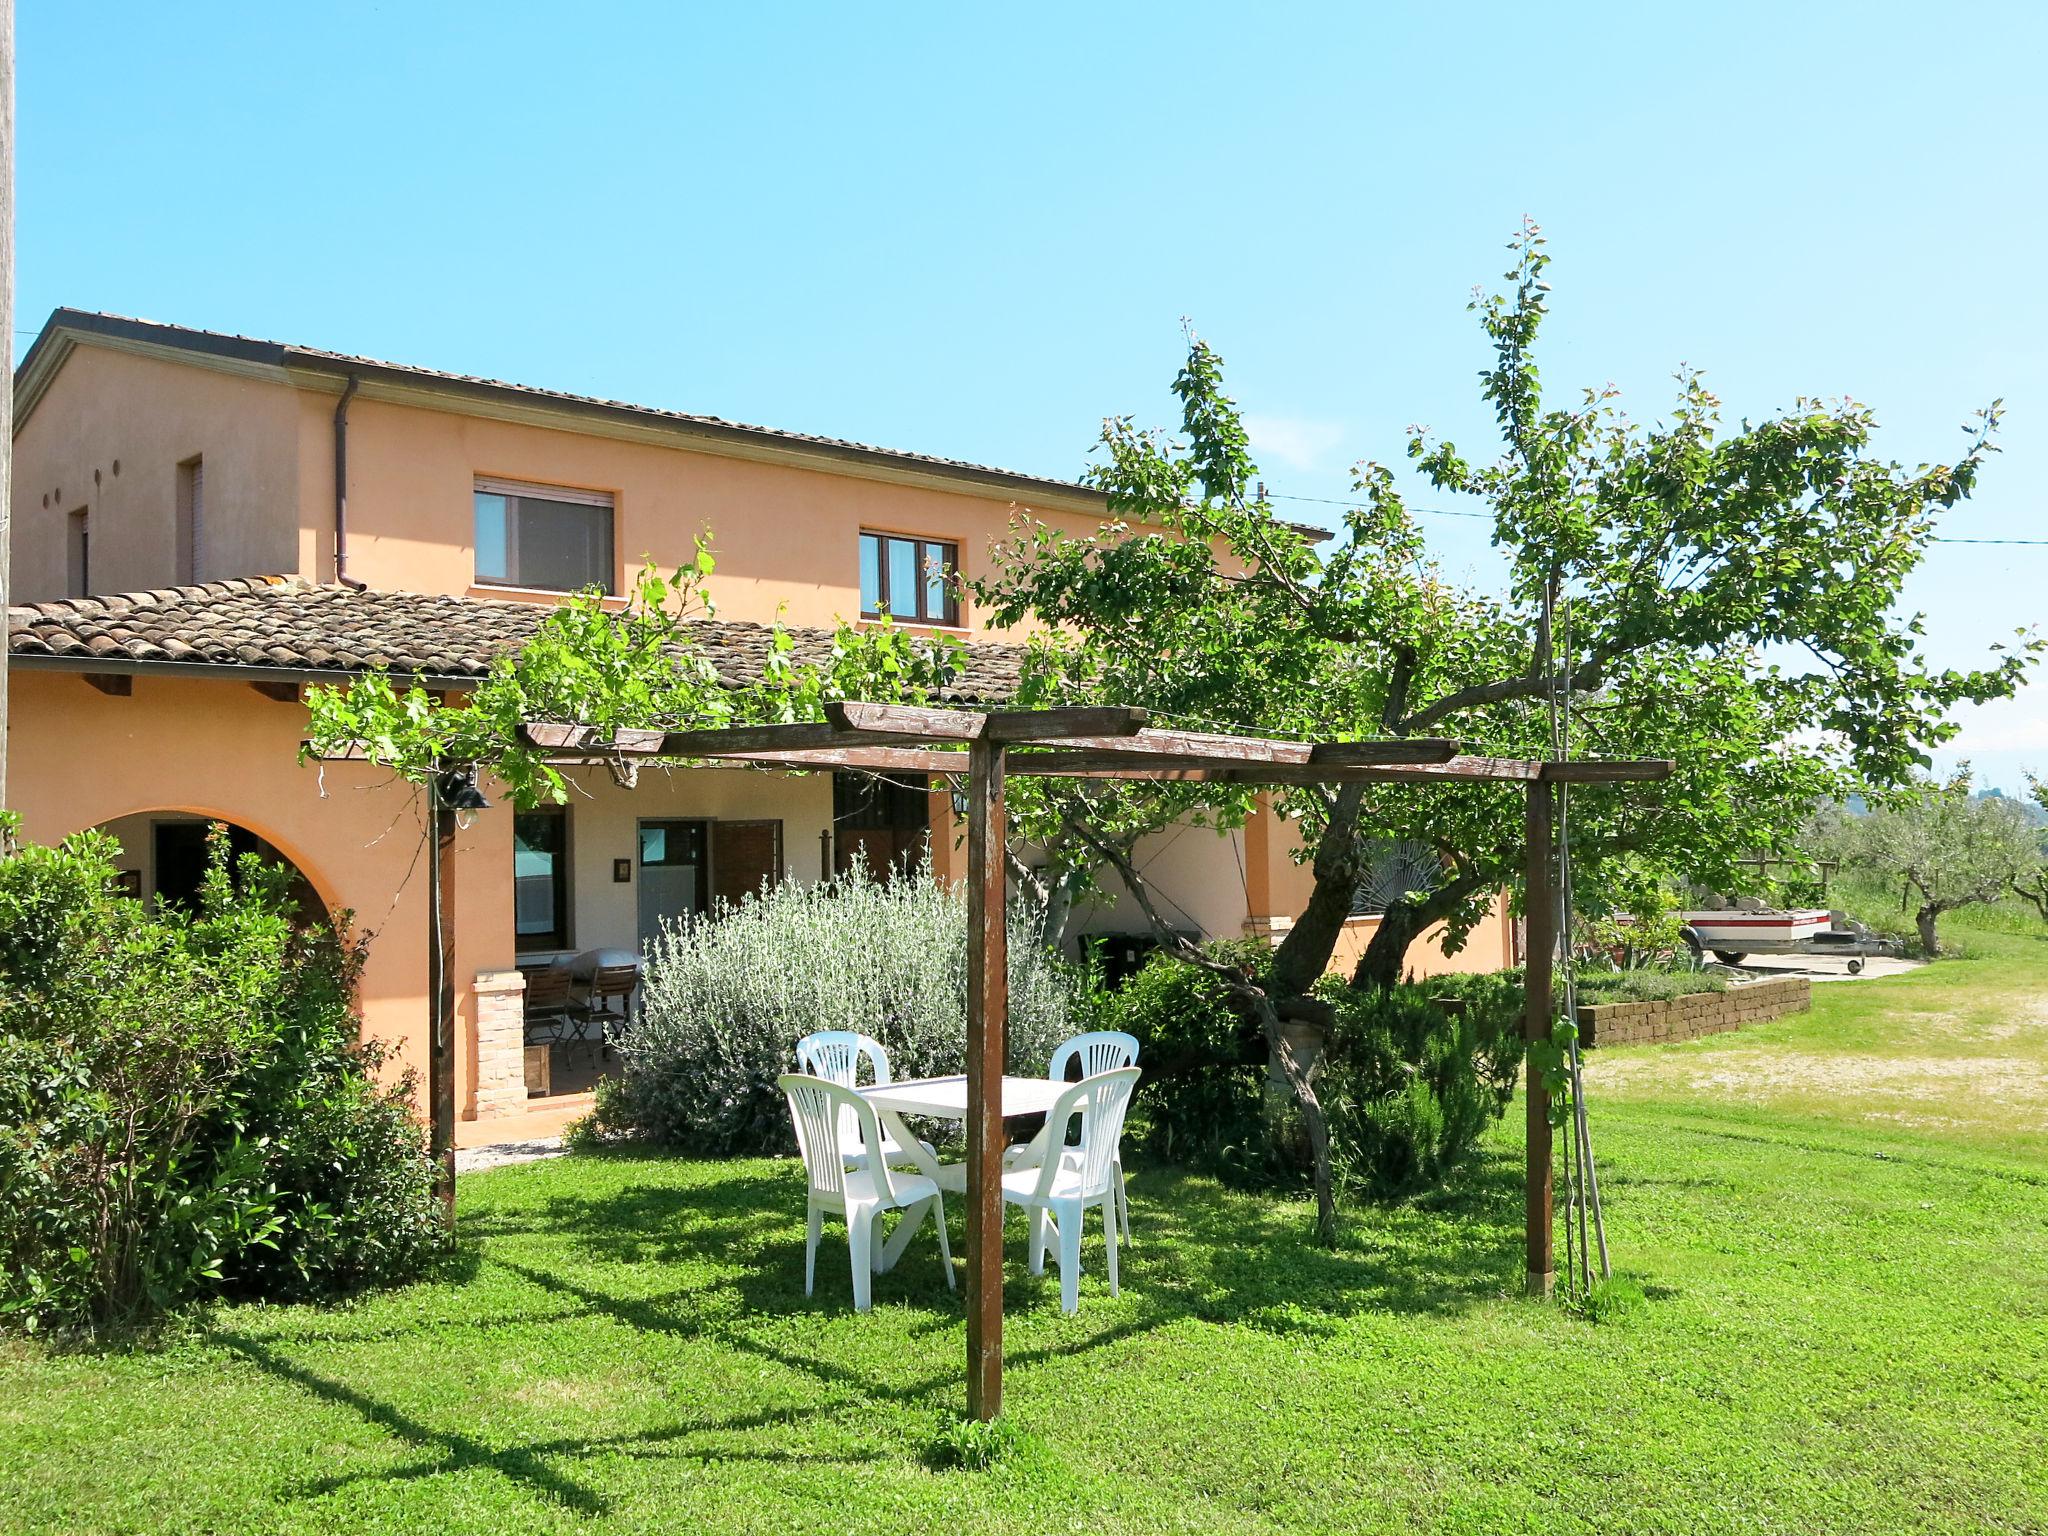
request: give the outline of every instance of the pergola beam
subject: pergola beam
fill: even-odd
[[[1644,759],[1640,760],[1585,760],[1545,762],[1542,766],[1542,780],[1552,783],[1581,783],[1585,784],[1656,781],[1668,778],[1675,769],[1675,761],[1666,759]]]
[[[1126,739],[1142,730],[1149,716],[1145,709],[1119,706],[1080,706],[1018,711],[977,711],[852,701],[830,701],[824,706],[828,722],[843,731],[871,734],[895,734],[960,742],[983,740],[1011,743],[1098,736]]]
[[[1142,728],[1143,712],[1084,709],[1038,712],[1038,716],[846,703],[827,705],[848,727],[816,722],[665,732],[632,729],[603,738],[590,727],[531,721],[521,728],[528,742],[551,753],[551,763],[600,762],[617,756],[725,761],[796,771],[834,769],[957,775],[970,768],[963,746],[974,739],[1016,742],[1020,749],[1006,756],[1006,775],[1172,782],[1214,782],[1277,786],[1352,782],[1397,783],[1462,782],[1602,784],[1662,780],[1673,772],[1672,760],[1583,760],[1550,762],[1459,753],[1453,739],[1423,738],[1314,743]],[[1119,721],[1133,726],[1129,735],[1100,734],[1098,726]],[[987,733],[969,738],[947,733],[971,730]],[[1060,734],[1070,726],[1087,727],[1084,734]]]

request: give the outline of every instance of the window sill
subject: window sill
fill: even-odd
[[[953,635],[965,640],[973,633],[968,625],[960,623],[945,624],[929,621],[892,618],[891,623],[896,630],[923,633],[939,633]],[[860,626],[881,626],[884,622],[883,616],[862,614],[858,622]]]
[[[558,602],[575,594],[572,590],[502,584],[479,580],[473,582],[464,596],[513,601]],[[609,612],[622,610],[628,601],[625,597],[607,593],[599,601]]]

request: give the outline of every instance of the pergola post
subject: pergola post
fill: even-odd
[[[1007,992],[1007,935],[1004,784],[1005,752],[1002,742],[976,738],[968,746],[967,802],[968,844],[967,903],[968,942],[966,1071],[967,1085],[967,1211],[966,1278],[968,1375],[967,1402],[970,1418],[986,1421],[999,1415],[1002,1405],[1003,1212],[1001,1180],[1004,1146],[1001,1095],[1006,1052]]]
[[[1554,787],[1540,779],[1527,784],[1525,894],[1525,1043],[1549,1040],[1553,1024],[1554,961],[1557,935],[1557,878],[1554,857]],[[1548,1297],[1554,1282],[1553,1157],[1548,1091],[1543,1070],[1525,1057],[1526,1141],[1525,1188],[1525,1283],[1528,1296]]]
[[[429,997],[430,1019],[428,1063],[429,1152],[436,1169],[436,1183],[446,1225],[452,1232],[455,1220],[455,981],[449,959],[454,943],[454,893],[449,867],[454,849],[456,813],[443,794],[438,775],[425,786],[429,831]]]

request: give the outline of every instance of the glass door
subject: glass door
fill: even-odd
[[[664,924],[708,909],[707,823],[693,820],[641,820],[638,825],[638,902],[640,946],[644,954]]]

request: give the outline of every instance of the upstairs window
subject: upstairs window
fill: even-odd
[[[594,586],[606,593],[614,592],[613,535],[613,499],[609,494],[481,479],[474,483],[475,570],[477,583],[558,591],[575,591]]]
[[[957,570],[957,544],[953,543],[863,531],[860,536],[861,611],[864,618],[879,618],[885,612],[904,622],[952,626],[960,622],[954,578]]]

